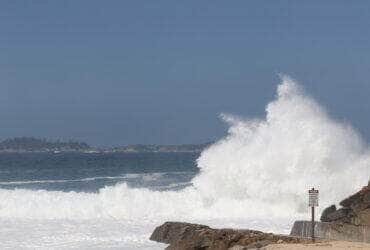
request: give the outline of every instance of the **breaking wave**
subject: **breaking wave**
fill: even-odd
[[[96,193],[70,192],[19,189],[11,190],[0,189],[0,218],[58,219],[62,218],[73,219],[112,218],[119,219],[157,221],[171,219],[193,221],[201,220],[275,217],[290,218],[307,213],[307,190],[312,187],[320,189],[320,206],[324,207],[333,201],[337,201],[366,184],[370,175],[370,155],[368,147],[348,124],[334,120],[327,113],[316,101],[306,94],[298,84],[287,76],[282,76],[282,82],[277,89],[276,99],[267,105],[265,119],[246,119],[237,116],[221,115],[230,126],[227,136],[205,150],[197,161],[200,172],[192,181],[192,185],[178,191],[155,191],[143,188],[129,188],[126,183],[102,188]]]

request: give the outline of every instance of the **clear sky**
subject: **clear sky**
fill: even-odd
[[[349,122],[363,134],[366,140],[370,140],[370,1],[204,1],[159,1],[96,1],[92,0],[36,1],[9,0],[0,2],[0,138],[19,136],[30,136],[67,139],[72,138],[98,145],[119,145],[135,143],[157,143],[164,144],[197,143],[215,139],[225,134],[226,127],[218,118],[220,113],[225,112],[249,117],[262,116],[267,102],[273,98],[276,85],[279,81],[277,73],[286,73],[299,80],[312,95],[325,106],[334,117]]]

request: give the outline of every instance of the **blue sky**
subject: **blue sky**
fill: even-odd
[[[0,11],[0,112],[1,116],[0,137],[27,136],[81,140],[98,145],[119,145],[135,143],[159,143],[164,144],[197,143],[215,139],[225,134],[226,126],[217,118],[221,112],[237,114],[248,117],[262,116],[267,102],[273,98],[279,72],[288,74],[299,80],[309,92],[325,106],[334,117],[349,122],[365,136],[366,140],[370,139],[369,95],[370,91],[369,74],[370,70],[370,3],[365,1],[136,1],[2,1]]]

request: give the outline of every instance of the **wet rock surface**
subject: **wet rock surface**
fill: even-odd
[[[342,207],[338,209],[333,205],[325,209],[322,214],[320,219],[322,222],[345,223],[354,225],[358,226],[359,225],[370,226],[370,185],[364,187],[356,193],[343,200],[339,203]]]
[[[303,239],[296,237],[266,233],[260,231],[250,230],[220,229],[215,229],[202,225],[178,222],[167,222],[156,228],[150,238],[151,240],[163,243],[170,244],[166,249],[169,250],[193,250],[233,250],[258,249],[271,244],[307,242],[307,239]]]

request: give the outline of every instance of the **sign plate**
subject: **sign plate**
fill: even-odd
[[[309,189],[309,206],[311,207],[318,206],[319,191],[314,189],[313,187],[310,191]]]

